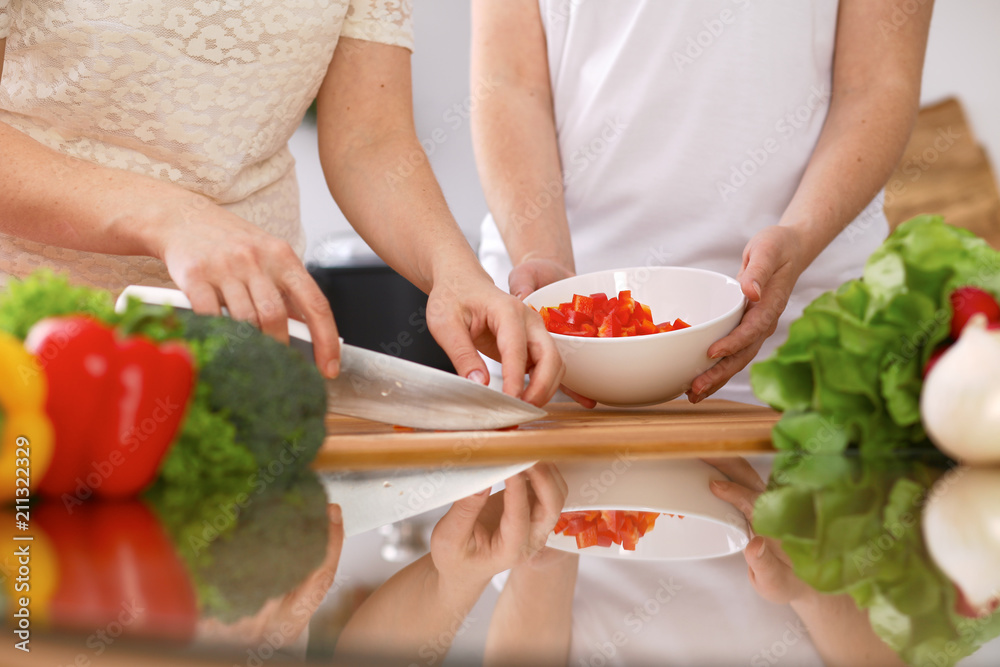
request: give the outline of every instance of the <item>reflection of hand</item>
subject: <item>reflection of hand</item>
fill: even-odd
[[[799,266],[802,244],[797,230],[783,226],[769,226],[751,238],[744,251],[742,267],[738,277],[743,292],[750,302],[739,325],[728,335],[712,344],[708,352],[710,357],[721,359],[718,363],[695,379],[688,393],[689,401],[696,403],[711,395],[751,362],[766,339],[775,331],[779,318],[786,306],[796,282],[805,267]]]
[[[428,328],[451,360],[458,374],[484,384],[488,383],[488,370],[477,350],[503,362],[503,392],[539,406],[551,399],[565,371],[561,357],[538,314],[498,288],[483,274],[482,279],[471,275],[433,287],[427,300]],[[531,376],[528,388],[524,388],[524,376],[527,371]]]
[[[269,599],[255,616],[243,618],[232,624],[224,624],[216,619],[209,619],[199,624],[199,636],[206,641],[256,649],[267,643],[275,650],[304,657],[308,635],[307,631],[310,620],[333,584],[341,555],[344,537],[341,509],[338,505],[331,503],[328,507],[329,530],[326,557],[321,565],[294,589],[282,597]]]
[[[506,480],[504,491],[491,496],[487,490],[456,502],[434,529],[431,540],[431,556],[443,582],[451,578],[454,585],[464,587],[484,586],[497,573],[529,562],[538,557],[559,517],[569,489],[554,464],[541,463]]]
[[[866,611],[859,609],[850,594],[826,595],[813,589],[795,575],[790,561],[777,540],[755,535],[744,551],[750,581],[757,593],[767,601],[778,604],[789,604],[802,621],[813,644],[827,665],[839,665],[892,667],[904,665],[899,656],[874,633]],[[705,459],[733,481],[713,481],[710,486],[712,493],[737,508],[752,526],[754,503],[767,486],[747,461],[741,458]]]
[[[271,235],[219,206],[192,195],[197,205],[179,206],[168,214],[153,250],[165,263],[172,279],[188,297],[195,312],[217,316],[224,305],[234,319],[248,321],[261,328],[263,332],[283,342],[288,340],[287,318],[305,319],[313,339],[317,365],[324,374],[333,377],[339,372],[339,344],[337,330],[328,301],[288,243]]]
[[[761,597],[775,604],[785,604],[812,596],[816,592],[794,574],[790,560],[781,548],[779,541],[755,535],[743,552],[749,567],[748,575],[754,588]],[[731,504],[743,514],[752,526],[754,503],[767,486],[748,462],[743,458],[705,459],[733,481],[713,481],[710,486],[712,493],[721,499]]]

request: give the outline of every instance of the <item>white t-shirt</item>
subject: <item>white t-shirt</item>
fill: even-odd
[[[745,0],[539,0],[544,24],[567,211],[578,273],[643,265],[678,265],[704,268],[735,276],[740,269],[743,247],[756,232],[777,222],[793,196],[822,129],[829,103],[838,1],[768,2]],[[761,600],[748,583],[744,558],[739,554],[721,559],[681,563],[622,562],[582,557],[575,601],[571,665],[709,665],[822,664],[792,609]],[[867,256],[885,239],[888,229],[879,198],[817,260],[801,278],[776,333],[760,353],[764,359],[786,337],[788,324],[819,294],[859,275]],[[510,261],[493,219],[488,216],[482,225],[481,260],[498,285],[507,290]],[[716,396],[753,403],[746,371],[737,376]],[[546,196],[540,191],[537,206],[546,206]]]
[[[539,0],[545,29],[559,148],[564,172],[566,206],[578,273],[636,266],[675,265],[701,267],[736,277],[745,245],[756,232],[777,222],[793,196],[822,129],[829,103],[838,0],[807,2],[763,2],[747,0],[627,0],[611,3],[594,0]],[[839,236],[802,276],[775,335],[770,338],[758,358],[765,358],[786,337],[788,325],[814,297],[860,274],[866,257],[884,240],[889,228],[878,197],[861,217]],[[491,216],[483,222],[480,258],[498,285],[507,290],[510,260]],[[753,402],[746,371],[735,378],[717,397]],[[537,205],[546,206],[547,195],[540,191]]]

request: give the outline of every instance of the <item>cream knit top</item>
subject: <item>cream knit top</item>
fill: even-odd
[[[299,215],[299,193],[288,141],[320,87],[340,35],[412,48],[411,0],[66,0],[0,0],[0,38],[8,37],[0,91],[0,120],[64,155],[165,180],[207,196],[234,213],[290,243],[301,256],[305,243]],[[0,234],[0,274],[23,276],[42,266],[69,272],[74,281],[117,291],[129,284],[172,285],[163,263],[148,257],[123,257],[58,248]],[[72,168],[69,161],[53,165],[54,170]]]

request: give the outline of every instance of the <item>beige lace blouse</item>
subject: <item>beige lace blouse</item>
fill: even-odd
[[[0,120],[65,155],[166,180],[207,196],[243,218],[284,239],[302,255],[305,243],[300,221],[298,187],[287,143],[319,88],[340,35],[412,48],[411,0],[89,0],[0,0],[0,37],[8,37],[0,91]],[[69,272],[75,281],[116,291],[129,284],[172,285],[164,264],[151,258],[114,256],[47,246],[0,234],[0,274],[23,276],[42,266]]]

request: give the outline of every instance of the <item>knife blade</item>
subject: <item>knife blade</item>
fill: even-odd
[[[453,374],[385,354],[346,344],[341,339],[341,372],[337,379],[327,380],[328,411],[339,414],[414,428],[438,430],[483,430],[509,427],[544,417],[547,412],[525,402]],[[116,304],[116,310],[123,310],[130,296],[147,303],[191,310],[190,302],[182,292],[173,289],[131,285],[123,291]],[[304,322],[288,319],[290,346],[299,350],[310,360],[314,359],[310,332]]]
[[[532,466],[534,461],[496,466],[476,467],[455,466],[426,469],[402,468],[371,471],[322,470],[317,473],[327,492],[328,502],[341,505],[344,530],[347,537],[413,517],[449,504],[490,487]]]
[[[327,380],[328,410],[335,413],[414,428],[444,430],[475,430],[503,428],[545,417],[546,411],[470,380],[436,369],[388,355],[346,344],[341,344],[341,374],[335,379]]]

